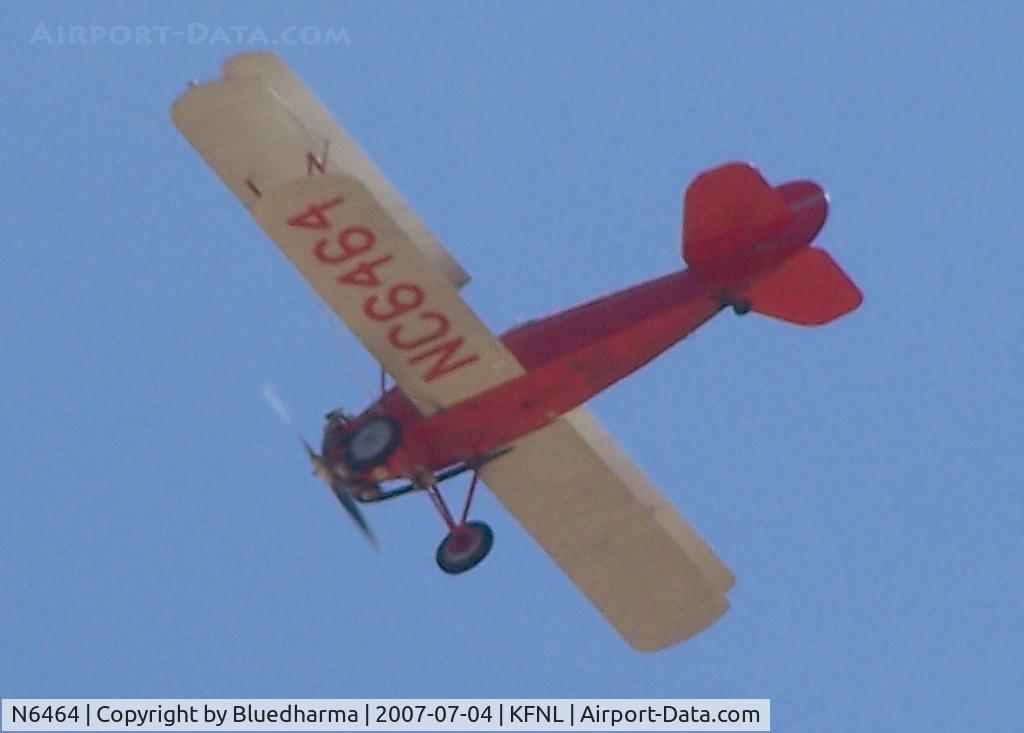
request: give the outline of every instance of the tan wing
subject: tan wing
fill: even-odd
[[[300,176],[324,173],[340,173],[360,179],[408,237],[457,288],[465,284],[470,278],[352,139],[277,55],[268,52],[243,53],[224,63],[224,80],[194,87],[177,100],[171,111],[174,124],[248,208],[264,192],[280,183]]]
[[[635,649],[653,652],[685,639],[712,625],[729,608],[725,595],[735,582],[731,572],[586,409],[581,407],[515,443],[512,451],[485,465],[480,474],[490,489],[616,629]]]
[[[269,189],[251,204],[252,215],[322,298],[348,326],[424,414],[430,414],[522,374],[522,366],[461,299],[448,278],[436,268],[362,181],[343,175],[318,175],[296,178]]]

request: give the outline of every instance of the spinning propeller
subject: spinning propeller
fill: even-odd
[[[264,384],[263,394],[266,400],[280,417],[287,427],[295,433],[306,452],[313,467],[313,473],[325,482],[370,543],[375,549],[379,549],[378,543],[356,502],[350,490],[350,483],[341,475],[330,467],[321,455],[314,450],[296,427],[284,405],[271,384]]]

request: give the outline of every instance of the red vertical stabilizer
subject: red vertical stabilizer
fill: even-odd
[[[765,241],[783,232],[790,223],[793,215],[784,195],[772,187],[755,168],[745,163],[730,163],[701,174],[688,187],[684,200],[683,243],[683,257],[689,266],[698,268],[727,259],[760,241]]]

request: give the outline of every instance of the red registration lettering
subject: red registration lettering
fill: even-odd
[[[314,246],[313,252],[317,259],[328,264],[334,264],[343,262],[372,248],[376,242],[376,238],[372,230],[364,227],[356,226],[347,228],[338,234],[336,240],[337,252],[328,251],[328,239],[320,239]]]
[[[416,314],[419,328],[414,327],[410,320],[392,325],[387,332],[388,342],[397,349],[408,351],[429,347],[408,358],[408,364],[415,365],[427,362],[429,366],[422,378],[428,383],[479,360],[479,354],[459,354],[465,345],[465,337],[457,336],[435,344],[450,333],[452,323],[442,312],[427,310]],[[389,322],[422,306],[427,296],[420,286],[409,282],[400,282],[388,287],[386,293],[369,295],[363,302],[363,311],[368,318],[380,322]],[[337,265],[369,252],[376,244],[376,234],[366,226],[350,226],[339,232],[333,241],[326,237],[315,242],[312,251],[317,260],[328,265]],[[363,259],[353,264],[350,269],[335,278],[338,284],[381,289],[384,285],[376,269],[394,260],[391,253],[370,260]],[[343,203],[343,197],[333,197],[322,202],[310,204],[306,210],[288,219],[287,223],[293,227],[322,230],[331,228],[326,212]],[[323,164],[311,155],[307,157],[308,173],[323,172]]]
[[[409,341],[400,338],[400,334],[406,324],[398,324],[389,328],[388,337],[390,343],[397,348],[405,350],[415,349],[445,335],[449,331],[450,323],[444,315],[435,311],[426,311],[417,315],[422,322],[432,322],[434,325],[433,329],[416,339]]]
[[[388,308],[382,309],[377,306],[382,300],[377,296],[370,296],[364,302],[363,309],[366,315],[374,320],[387,321],[415,309],[423,303],[425,295],[422,289],[416,285],[409,283],[398,283],[389,289],[387,295],[387,302]]]
[[[432,356],[437,356],[424,377],[424,381],[428,383],[440,377],[457,370],[479,359],[478,354],[472,354],[457,361],[449,361],[464,344],[464,337],[456,337],[408,359],[410,364],[416,364]]]
[[[376,276],[375,268],[381,265],[385,264],[393,259],[393,255],[386,255],[373,261],[365,262],[360,262],[355,268],[348,272],[337,277],[336,281],[340,284],[354,285],[366,287],[378,287],[382,284],[380,278]]]
[[[344,202],[342,197],[334,197],[320,204],[312,204],[303,212],[288,219],[288,224],[295,227],[300,227],[316,229],[329,229],[330,225],[324,212]]]

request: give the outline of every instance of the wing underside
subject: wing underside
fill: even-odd
[[[296,177],[320,173],[344,174],[361,180],[408,238],[457,288],[469,281],[469,276],[356,143],[278,55],[268,52],[247,52],[229,59],[223,66],[224,79],[195,86],[178,99],[172,109],[172,121],[247,208],[267,190]]]
[[[428,415],[523,374],[522,366],[458,295],[457,288],[469,278],[393,188],[293,73],[274,54],[249,52],[225,63],[225,79],[193,87],[175,103],[171,114],[176,125],[246,207],[323,300],[358,337],[421,412]]]
[[[236,195],[314,289],[357,336],[422,412],[428,415],[523,374],[523,367],[459,297],[457,289],[469,278],[367,158],[293,73],[272,53],[240,54],[225,64],[223,80],[194,87],[176,102],[172,114],[176,125]],[[631,645],[646,652],[663,648],[696,634],[716,621],[729,608],[725,595],[734,582],[732,573],[584,408],[579,408],[513,444],[513,450],[483,466],[481,476],[499,499]]]
[[[580,408],[513,444],[513,450],[483,467],[480,475],[497,497],[625,639],[638,650],[655,651],[690,637],[714,623],[729,608],[725,593],[734,585],[734,576],[686,520],[656,488],[586,409]]]
[[[424,415],[448,407],[522,374],[522,366],[461,298],[452,284],[409,239],[406,233],[359,180],[347,176],[321,175],[300,177],[269,190],[252,207],[253,216],[313,288],[352,331]]]

